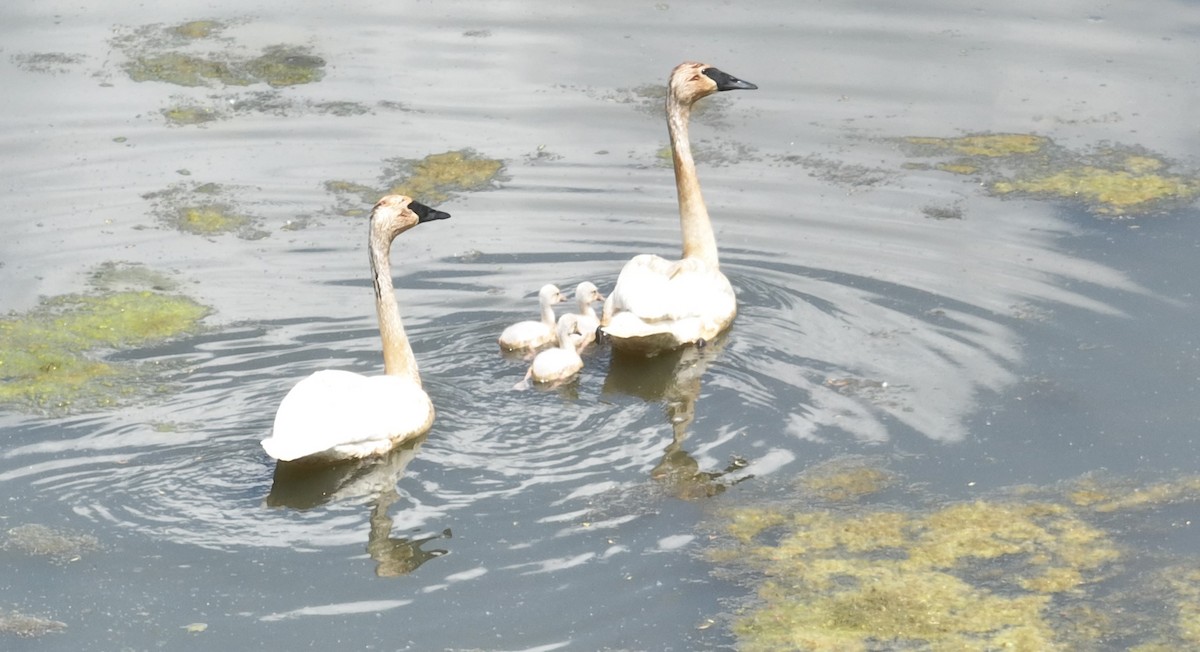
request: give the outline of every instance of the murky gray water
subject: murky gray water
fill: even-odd
[[[1037,134],[1074,153],[1120,144],[1189,172],[1200,158],[1194,110],[1200,99],[1200,6],[1164,0],[1098,9],[1084,2],[986,7],[947,3],[379,3],[363,6],[178,3],[160,13],[99,3],[9,3],[0,22],[0,194],[0,308],[22,314],[47,297],[88,291],[87,278],[103,262],[137,263],[175,280],[179,291],[212,308],[205,333],[111,357],[173,368],[171,388],[118,407],[42,415],[10,406],[0,416],[0,530],[32,523],[95,537],[99,545],[59,558],[6,546],[0,609],[63,622],[63,629],[28,640],[1,633],[4,647],[59,649],[343,648],[348,649],[714,649],[734,642],[719,617],[744,589],[711,577],[696,527],[711,505],[766,492],[820,461],[848,454],[876,454],[930,492],[960,499],[1023,483],[1044,485],[1100,470],[1123,476],[1195,472],[1200,350],[1196,335],[1200,224],[1190,199],[1149,215],[1117,220],[1076,203],[989,195],[980,174],[950,174],[899,141],[986,132]],[[592,280],[608,292],[623,261],[642,251],[673,255],[679,237],[659,91],[672,65],[698,58],[758,84],[761,90],[711,97],[693,125],[703,186],[741,311],[730,334],[711,348],[645,364],[594,350],[578,383],[556,391],[512,391],[524,368],[498,355],[493,340],[505,324],[532,316],[538,287]],[[365,219],[338,214],[347,201],[327,181],[384,186],[391,161],[465,149],[506,165],[490,189],[454,192],[435,204],[454,217],[402,235],[393,255],[398,296],[439,419],[425,441],[379,462],[299,476],[276,470],[258,446],[289,386],[326,366],[371,373],[381,369],[365,252]],[[174,52],[246,59],[282,43],[300,65],[323,61],[321,79],[292,86],[202,78],[198,86],[130,79],[128,60]],[[249,221],[230,233],[204,236],[175,228],[162,205],[207,183]],[[194,20],[217,21],[215,33],[179,37],[172,27]],[[1173,552],[1196,556],[1195,539],[1175,534]],[[201,125],[172,121],[182,107],[208,117]]]

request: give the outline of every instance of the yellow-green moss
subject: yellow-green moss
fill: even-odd
[[[861,460],[853,460],[819,466],[806,472],[800,481],[802,487],[812,495],[831,502],[844,502],[857,500],[884,490],[892,484],[892,476],[885,471]]]
[[[390,159],[382,177],[383,186],[378,188],[348,181],[332,180],[325,182],[326,190],[337,195],[355,197],[365,205],[372,205],[382,196],[388,194],[404,194],[424,203],[434,205],[445,202],[457,193],[490,189],[498,182],[504,180],[504,163],[500,160],[486,158],[467,148],[429,155],[421,159]],[[361,205],[342,206],[343,215],[362,213]]]
[[[453,192],[480,190],[489,187],[504,168],[502,161],[479,156],[468,150],[458,150],[437,154],[433,154],[413,163],[407,177],[390,187],[388,193],[404,194],[421,201],[437,203],[446,201]]]
[[[65,410],[75,407],[84,409],[117,404],[139,392],[134,380],[140,371],[135,364],[109,363],[95,356],[98,351],[151,345],[198,329],[200,321],[209,310],[186,297],[144,290],[130,291],[64,295],[48,299],[30,312],[0,319],[0,402],[37,410]]]
[[[192,106],[174,106],[163,110],[162,114],[170,124],[177,125],[196,125],[216,121],[219,117],[216,111],[207,108]]]
[[[734,621],[733,628],[742,650],[870,650],[885,645],[892,649],[970,650],[1044,650],[1071,649],[1056,634],[1051,599],[1103,578],[1105,569],[1121,556],[1104,532],[1082,520],[1063,505],[1038,501],[983,500],[946,505],[928,512],[876,508],[845,511],[766,508],[729,510],[725,528],[735,544],[712,557],[724,565],[740,565],[765,577],[757,592],[757,602]]]
[[[979,166],[969,163],[956,162],[954,163],[946,163],[937,165],[936,168],[942,171],[962,175],[970,175],[977,174],[980,170]]]
[[[1132,212],[1139,212],[1156,202],[1167,200],[1190,200],[1200,195],[1200,180],[1187,177],[1133,172],[1084,165],[1059,171],[1040,177],[995,181],[990,189],[997,194],[1019,193],[1048,198],[1075,199],[1087,203],[1099,214],[1122,215]]]
[[[210,37],[224,29],[225,25],[217,21],[205,20],[196,20],[183,23],[172,28],[175,33],[182,37],[189,39],[201,39]]]
[[[260,56],[245,62],[245,69],[250,77],[276,88],[317,82],[324,77],[325,60],[312,54],[305,48],[278,45],[266,48]]]
[[[180,52],[150,53],[132,58],[126,65],[126,71],[132,80],[138,82],[155,81],[190,87],[207,85],[211,82],[218,82],[224,85],[239,86],[248,85],[254,81],[229,62]]]
[[[909,144],[925,148],[970,156],[991,157],[1004,157],[1019,154],[1030,154],[1040,151],[1047,143],[1049,139],[1031,134],[970,134],[962,137],[946,138],[924,137],[911,137],[903,139]]]
[[[1046,137],[1031,134],[970,134],[956,138],[913,137],[900,139],[901,146],[912,157],[955,157],[949,161],[934,165],[935,169],[955,174],[983,176],[987,191],[996,196],[1018,196],[1037,199],[1062,200],[1078,203],[1092,213],[1102,216],[1131,216],[1160,212],[1189,203],[1200,197],[1200,178],[1191,173],[1170,173],[1171,164],[1161,156],[1137,146],[1106,144],[1081,152],[1065,149]],[[918,169],[910,164],[907,169]]]
[[[233,213],[228,205],[218,204],[179,207],[178,218],[174,225],[179,230],[199,235],[217,235],[237,231],[249,225],[251,220],[247,217]]]

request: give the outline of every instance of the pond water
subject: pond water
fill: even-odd
[[[0,185],[0,303],[11,321],[51,319],[23,348],[52,337],[54,297],[109,296],[120,289],[189,298],[210,312],[169,338],[75,344],[41,372],[84,359],[104,363],[116,378],[15,396],[0,412],[2,642],[5,649],[324,648],[406,650],[695,650],[745,644],[730,624],[755,589],[715,571],[706,551],[719,511],[784,496],[805,472],[831,460],[864,459],[943,501],[973,500],[1025,484],[1045,489],[1099,474],[1132,483],[1182,480],[1200,468],[1200,341],[1197,337],[1199,103],[1200,4],[1160,0],[1126,6],[1018,1],[1002,8],[931,0],[913,3],[330,3],[179,2],[164,10],[96,2],[15,2],[1,10]],[[609,292],[623,261],[638,253],[676,254],[680,237],[661,106],[666,75],[681,60],[703,60],[760,87],[705,99],[692,122],[702,184],[741,312],[730,332],[711,346],[645,361],[592,349],[578,382],[550,391],[514,391],[525,367],[495,350],[503,325],[534,315],[538,287],[591,280]],[[454,215],[401,236],[392,255],[398,297],[438,419],[425,440],[378,461],[307,472],[276,466],[260,449],[279,401],[294,382],[323,367],[378,374],[381,364],[364,244],[370,200],[404,182],[418,198]],[[1196,565],[1197,495],[1177,494],[1152,533],[1117,520],[1133,558]],[[1097,638],[1094,649],[1116,649],[1182,634],[1157,632],[1143,640]],[[6,385],[26,382],[0,366]]]

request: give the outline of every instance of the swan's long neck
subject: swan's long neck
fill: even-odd
[[[385,374],[409,377],[420,386],[420,379],[417,363],[403,326],[392,282],[389,259],[391,246],[389,237],[373,229],[369,251],[376,298],[376,304],[383,351]]]
[[[556,323],[556,318],[553,306],[553,300],[549,299],[541,300],[541,322],[549,327],[553,329]]]
[[[699,258],[715,269],[719,266],[717,248],[710,218],[703,199],[690,146],[688,127],[691,105],[677,99],[673,88],[669,91],[667,100],[668,128],[671,143],[678,196],[683,244],[683,258]]]

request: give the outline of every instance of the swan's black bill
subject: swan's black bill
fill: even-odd
[[[408,208],[414,212],[418,217],[418,223],[422,223],[430,221],[451,218],[450,214],[427,206],[415,201],[409,203]]]
[[[742,89],[747,90],[751,90],[759,88],[755,84],[737,78],[714,67],[710,67],[703,70],[702,72],[716,83],[718,91],[725,91]]]

